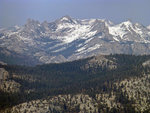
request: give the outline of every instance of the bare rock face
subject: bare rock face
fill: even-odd
[[[7,65],[7,63],[5,63],[1,61],[0,60],[0,65]]]
[[[8,72],[3,68],[0,68],[0,80],[6,80],[10,77]]]
[[[13,63],[31,65],[36,65],[40,63],[55,63],[75,60],[88,57],[99,54],[106,55],[111,54],[133,54],[135,55],[150,54],[150,29],[140,24],[136,23],[136,24],[130,21],[126,21],[116,25],[108,20],[100,19],[76,19],[66,16],[53,22],[45,22],[41,23],[32,19],[28,19],[27,23],[20,27],[15,27],[12,29],[0,29],[0,53],[3,54],[0,58],[4,61],[9,64],[9,60],[13,61],[11,56],[13,56],[21,59],[20,60],[16,59],[13,60],[23,61],[26,60],[30,63],[22,62],[15,62]],[[32,57],[32,62],[27,59],[31,59]],[[6,56],[8,60],[6,60]]]
[[[8,71],[7,72],[4,68],[0,68],[0,89],[1,91],[10,93],[11,91],[11,93],[18,92],[20,91],[20,87],[21,85],[13,80],[10,80],[11,76]]]
[[[21,85],[13,80],[9,80],[7,81],[2,81],[0,86],[0,90],[4,91],[2,92],[15,93],[20,92],[20,87]]]
[[[146,66],[150,67],[150,60],[146,60],[148,61],[146,61],[142,64],[145,68]]]

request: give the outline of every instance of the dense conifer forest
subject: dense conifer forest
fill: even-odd
[[[11,76],[9,79],[13,80],[18,83],[21,84],[20,91],[15,93],[11,93],[0,91],[0,110],[11,107],[20,103],[21,103],[37,99],[45,98],[49,96],[53,96],[61,94],[61,95],[66,94],[77,94],[81,93],[84,94],[88,94],[90,97],[95,98],[95,94],[102,93],[110,93],[113,91],[117,92],[118,97],[117,95],[116,101],[118,101],[124,105],[124,111],[129,112],[134,112],[130,105],[132,102],[127,99],[119,90],[113,84],[113,83],[118,82],[125,79],[126,78],[142,76],[144,74],[149,74],[150,72],[150,66],[143,67],[142,63],[150,59],[149,55],[138,56],[132,55],[107,55],[109,56],[104,56],[105,58],[110,60],[114,62],[116,66],[117,67],[113,69],[109,69],[110,62],[109,62],[104,66],[99,65],[95,68],[94,66],[87,68],[85,66],[89,61],[95,57],[92,57],[76,61],[57,64],[50,64],[38,65],[33,67],[14,65],[0,65],[0,68],[3,68],[8,71]],[[15,75],[18,77],[13,77],[13,75]]]

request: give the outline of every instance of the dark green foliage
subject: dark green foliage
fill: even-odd
[[[6,66],[0,65],[0,67],[2,67],[6,69],[10,73],[15,74],[20,76],[20,78],[13,78],[15,81],[21,84],[21,93],[17,94],[6,94],[2,92],[0,92],[0,109],[20,103],[25,101],[29,101],[35,99],[44,98],[48,96],[51,96],[61,94],[69,94],[84,93],[89,94],[91,97],[96,98],[94,97],[96,93],[106,92],[108,93],[112,91],[112,90],[117,91],[116,87],[112,85],[114,82],[123,80],[125,78],[129,78],[133,76],[140,76],[144,73],[149,73],[150,68],[148,67],[144,67],[143,68],[142,63],[147,60],[150,59],[150,56],[144,55],[145,56],[125,55],[108,55],[110,56],[106,56],[106,58],[110,59],[117,63],[117,68],[113,70],[110,70],[106,68],[92,68],[85,70],[81,69],[81,66],[85,65],[90,58],[76,61],[63,63],[59,64],[50,64],[40,65],[33,67],[20,66],[14,65],[10,66],[10,65]],[[115,113],[124,111],[130,113],[130,112],[135,113],[134,108],[131,107],[132,101],[128,101],[128,99],[124,94],[120,93],[118,93],[117,100],[118,101],[124,105],[124,110],[112,109],[111,113]],[[29,93],[29,94],[23,91],[28,90],[30,89],[34,89],[34,92]],[[69,109],[64,103],[64,110],[68,111]],[[29,79],[35,79],[35,81],[29,82],[28,78]],[[100,109],[105,106],[99,104],[99,109]],[[107,112],[108,108],[107,108],[103,110]],[[73,109],[79,109],[77,108],[79,107],[75,108]]]

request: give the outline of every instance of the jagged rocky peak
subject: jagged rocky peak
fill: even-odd
[[[90,26],[92,24],[93,25],[104,24],[104,26],[106,21],[101,19],[92,19],[90,20],[89,21]]]
[[[57,25],[56,22],[51,22],[43,21],[45,22],[41,23],[41,26],[40,27],[45,29],[43,30],[49,31],[55,31],[57,29]],[[44,32],[45,32],[46,31],[44,31]]]
[[[15,32],[20,29],[20,26],[16,25],[12,27],[9,27],[9,30],[13,32]]]
[[[31,18],[27,19],[27,21],[25,25],[25,27],[29,28],[30,29],[35,28],[39,26],[40,26],[40,22],[36,20],[30,19]]]
[[[123,22],[120,24],[118,24],[122,27],[124,27],[128,29],[128,28],[135,29],[135,30],[140,29],[146,30],[147,29],[146,27],[139,23],[135,23],[131,20],[126,20],[128,21]],[[146,29],[145,29],[145,28],[146,28]]]
[[[139,23],[135,23],[134,25],[138,27],[146,27],[144,26],[143,25]]]
[[[50,24],[46,21],[45,21],[43,22],[42,23],[43,26],[48,26]]]
[[[104,23],[106,27],[107,26],[108,27],[114,25],[114,23],[109,20],[105,19],[95,19],[95,23]]]
[[[17,25],[14,26],[15,29],[19,29],[21,27]]]
[[[146,29],[149,29],[150,31],[150,25],[146,27],[148,28]]]
[[[113,26],[115,24],[113,22],[109,20],[105,20],[106,22],[106,24],[110,25],[108,26]]]
[[[120,26],[122,28],[127,28],[135,26],[134,25],[132,21],[130,20],[126,20],[128,21],[125,21],[119,24],[118,26]]]
[[[128,19],[127,21],[122,22],[122,24],[127,25],[132,25],[133,24],[132,20]]]
[[[36,20],[30,18],[28,19],[27,20],[27,24],[36,24],[34,23],[39,24],[40,24],[40,22]]]
[[[56,59],[54,61],[53,56],[55,59],[58,55],[67,56],[66,60],[75,60],[81,58],[83,58],[97,54],[108,54],[112,53],[141,54],[149,54],[150,42],[150,31],[144,25],[136,24],[129,20],[118,24],[114,24],[110,21],[105,19],[75,19],[69,16],[63,16],[62,18],[55,20],[57,21],[49,22],[45,21],[41,23],[35,20],[28,19],[27,23],[18,30],[14,31],[6,29],[4,30],[0,30],[1,41],[0,43],[2,48],[6,48],[11,51],[16,51],[23,55],[27,52],[29,56],[39,60],[41,63],[41,58],[44,64],[51,61],[57,62],[61,60]],[[37,53],[42,53],[43,53],[38,56],[37,57]],[[10,37],[12,38],[5,38]]]
[[[67,15],[65,16],[64,16],[56,21],[60,22],[58,23],[68,23],[75,24],[76,22],[76,20],[71,17]]]
[[[50,29],[49,26],[51,24],[46,21],[45,21],[41,23],[41,27],[45,28],[45,30],[49,30]]]
[[[62,17],[61,17],[60,21],[69,21],[73,19],[69,16],[67,15]]]

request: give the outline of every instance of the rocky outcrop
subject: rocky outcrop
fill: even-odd
[[[7,63],[5,63],[1,61],[0,60],[0,65],[7,65]]]
[[[142,64],[145,68],[146,66],[150,67],[150,60],[146,60],[148,61],[146,61]]]
[[[10,77],[9,73],[3,68],[0,68],[0,80],[3,81],[1,80],[6,80],[10,78]]]
[[[20,92],[20,87],[21,85],[13,80],[10,80],[6,81],[2,81],[0,86],[0,90],[2,90],[4,92],[11,93],[15,93]]]
[[[4,68],[0,68],[0,89],[1,91],[10,93],[19,92],[20,91],[20,87],[21,85],[13,80],[11,80],[12,76],[10,75],[8,71],[7,72]]]
[[[92,68],[95,69],[100,68],[104,69],[105,68],[109,70],[116,69],[117,67],[117,63],[116,63],[114,58],[114,61],[107,58],[105,58],[107,57],[103,55],[99,55],[97,56],[91,57],[93,58],[89,60],[85,65],[81,67],[84,71],[85,70]]]

